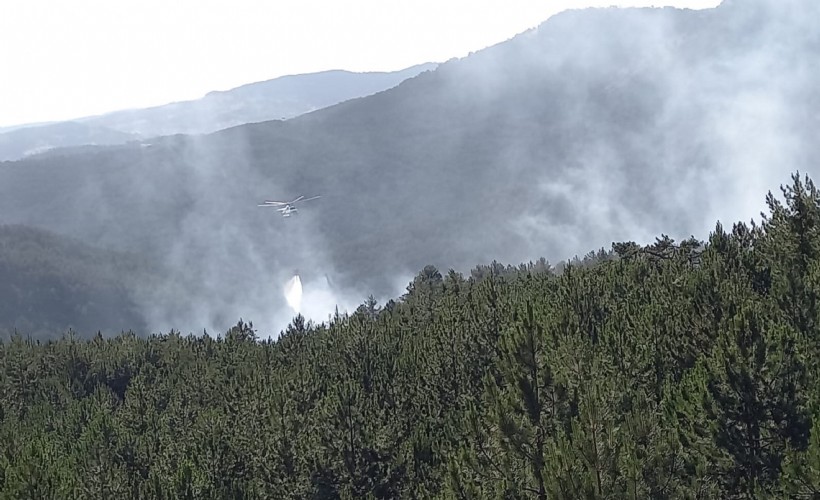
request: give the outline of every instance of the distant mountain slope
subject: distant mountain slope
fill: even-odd
[[[391,88],[406,79],[436,68],[436,63],[425,63],[394,72],[375,72],[357,73],[339,70],[300,75],[286,76],[267,81],[244,85],[231,90],[211,92],[201,99],[174,103],[143,109],[126,110],[70,121],[0,129],[0,160],[13,160],[55,148],[85,145],[102,145],[121,144],[133,140],[163,135],[207,133],[242,124],[271,120],[287,119],[351,99],[366,96]]]
[[[395,72],[370,72],[360,73],[338,70],[299,75],[293,75],[245,85],[226,91],[211,92],[201,99],[136,110],[117,111],[100,116],[83,119],[83,122],[149,137],[162,135],[207,133],[242,124],[272,120],[287,119],[348,100],[373,94],[390,88],[425,71],[435,69],[436,63],[426,63]]]
[[[305,277],[305,308],[360,301],[370,293],[393,295],[425,264],[463,269],[495,259],[515,263],[544,256],[553,261],[619,240],[648,241],[664,230],[677,238],[707,232],[716,220],[748,220],[764,208],[758,193],[786,181],[794,169],[818,177],[814,160],[820,151],[815,132],[820,124],[820,76],[811,64],[820,51],[820,3],[807,0],[736,0],[708,10],[648,9],[595,9],[565,12],[509,41],[447,63],[391,89],[291,119],[238,126],[207,135],[167,137],[152,141],[151,148],[132,145],[93,148],[0,165],[0,217],[71,234],[105,247],[138,250],[199,284],[182,297],[167,292],[156,295],[148,323],[195,329],[204,323],[222,331],[241,315],[267,326],[289,315],[280,288],[296,268],[329,277],[338,288],[329,291]],[[323,196],[288,220],[255,205],[264,198],[291,198],[302,194]]]
[[[56,148],[74,146],[83,144],[90,145],[102,145],[119,144],[139,138],[134,134],[118,131],[107,127],[70,121],[36,126],[16,128],[6,132],[0,131],[0,161],[17,159]]]

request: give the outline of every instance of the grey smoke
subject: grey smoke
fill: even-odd
[[[389,91],[290,120],[240,127],[205,136],[158,138],[151,148],[96,149],[86,155],[45,158],[0,165],[0,222],[19,222],[65,231],[102,247],[145,249],[168,270],[169,280],[141,284],[137,297],[154,332],[170,330],[222,332],[240,317],[252,320],[263,334],[276,335],[294,316],[281,289],[299,268],[305,316],[320,322],[339,308],[352,310],[373,292],[381,301],[398,296],[425,264],[466,272],[475,265],[495,260],[515,264],[544,257],[554,263],[624,239],[647,243],[664,232],[675,238],[704,237],[718,219],[727,224],[759,216],[767,192],[786,182],[794,169],[815,176],[820,78],[814,63],[819,47],[820,4],[813,1],[727,0],[719,8],[693,12],[674,9],[598,9],[562,13],[510,42],[444,64]],[[255,205],[264,198],[292,198],[302,194],[323,196],[288,220]]]

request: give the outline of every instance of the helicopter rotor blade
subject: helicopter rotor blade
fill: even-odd
[[[320,198],[320,196],[315,196],[310,198],[304,199],[299,198],[301,202],[304,202]]]

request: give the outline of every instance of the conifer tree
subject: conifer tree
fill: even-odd
[[[714,433],[715,444],[733,459],[723,479],[727,491],[750,498],[762,492],[772,492],[779,479],[782,463],[788,448],[806,449],[811,423],[806,406],[806,369],[795,350],[796,334],[788,325],[778,324],[762,305],[750,299],[729,317],[715,350],[708,363],[707,399],[706,414],[716,422]]]

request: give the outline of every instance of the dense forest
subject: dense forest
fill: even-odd
[[[175,332],[144,338],[131,334],[84,341],[70,335],[45,343],[17,335],[0,347],[0,498],[713,498],[816,497],[820,494],[820,433],[813,430],[820,417],[820,353],[817,300],[820,282],[820,195],[811,180],[796,173],[780,199],[769,193],[762,221],[716,227],[706,240],[674,241],[664,235],[647,247],[626,241],[553,269],[545,260],[515,267],[496,264],[476,267],[468,277],[427,266],[408,286],[406,295],[380,306],[370,299],[353,312],[316,325],[298,315],[277,340],[261,340],[250,322],[241,320],[222,337],[183,335]]]

